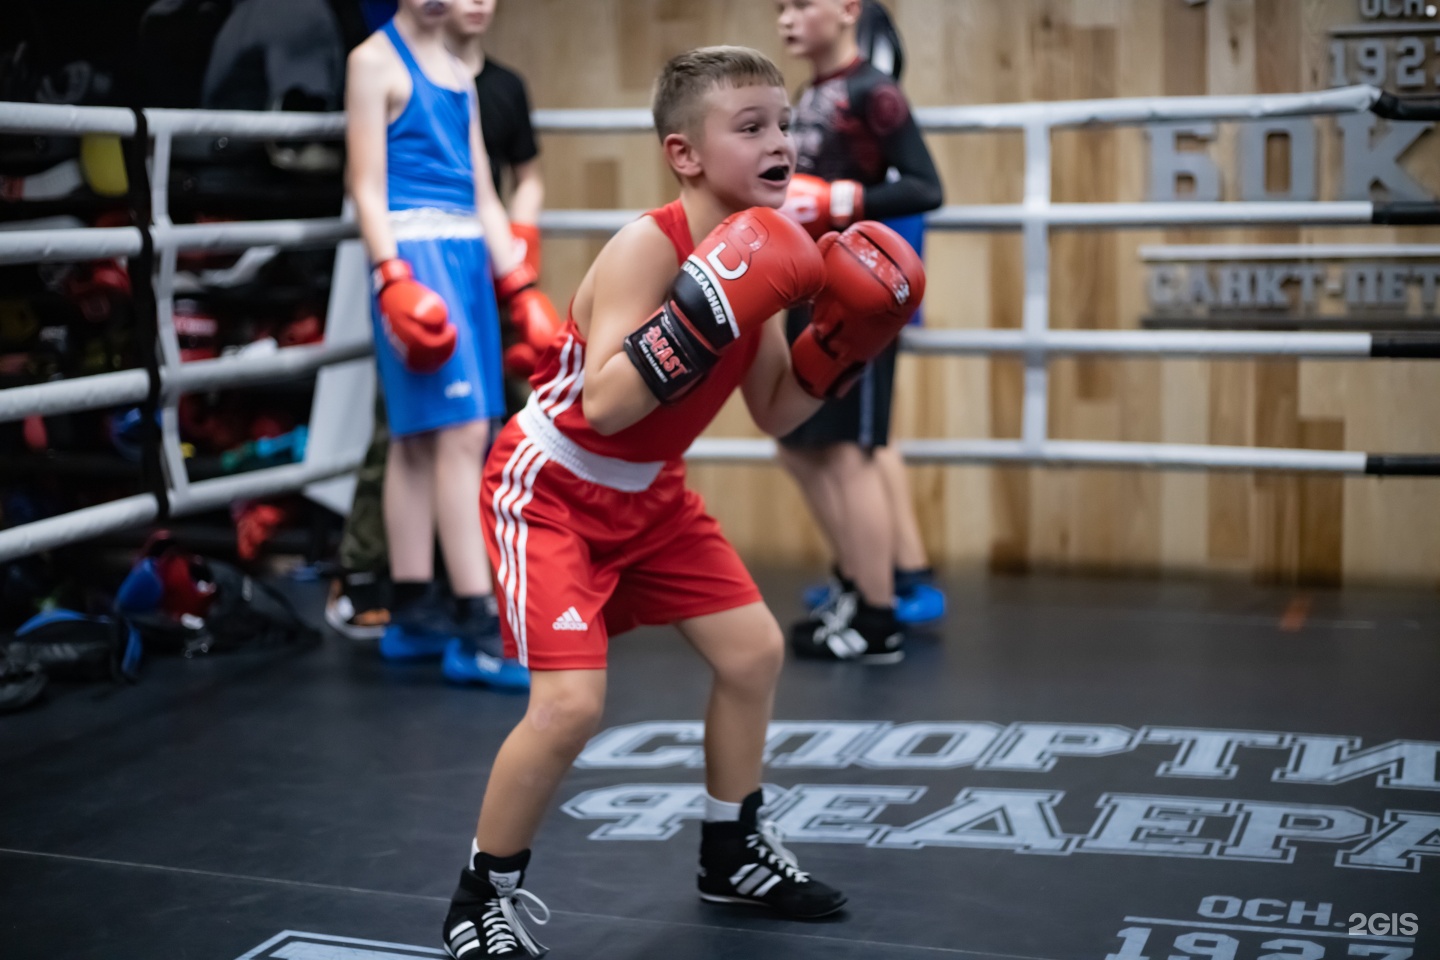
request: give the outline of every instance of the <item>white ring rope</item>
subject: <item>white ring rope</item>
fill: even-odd
[[[1351,113],[1370,109],[1381,98],[1382,90],[1365,84],[1318,92],[1293,94],[1156,97],[982,105],[919,107],[913,111],[921,128],[938,133],[977,132],[1024,128],[1037,122],[1052,128],[1100,124],[1112,125],[1175,121],[1217,121]],[[640,108],[615,109],[544,109],[533,112],[535,127],[543,133],[629,133],[653,131],[651,112]]]
[[[1184,444],[1087,441],[1047,441],[1039,451],[1019,439],[906,439],[897,444],[907,462],[914,464],[1021,464],[1045,466],[1122,466],[1198,470],[1262,470],[1362,474],[1367,472],[1367,454],[1360,452]],[[686,455],[693,462],[724,463],[762,463],[774,459],[776,446],[773,440],[742,438],[699,438]]]
[[[1283,357],[1320,359],[1367,358],[1373,356],[1375,338],[1369,333],[1287,333],[1219,331],[1187,332],[1128,330],[1051,330],[1036,336],[1021,330],[991,329],[907,329],[902,335],[902,348],[919,355],[966,355],[983,356],[1002,353],[1040,353],[1050,355],[1131,355],[1172,358],[1218,357],[1225,358]]]

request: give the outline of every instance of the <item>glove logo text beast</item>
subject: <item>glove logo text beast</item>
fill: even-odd
[[[652,364],[670,380],[682,376],[689,372],[681,357],[676,354],[668,339],[657,326],[650,326],[641,337],[651,358]]]

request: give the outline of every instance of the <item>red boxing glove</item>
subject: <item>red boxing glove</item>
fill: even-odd
[[[808,174],[794,174],[791,179],[782,212],[806,229],[809,234],[817,240],[831,230],[844,228],[860,219],[863,214],[863,187],[857,181],[845,180],[830,182]]]
[[[549,345],[561,327],[561,321],[550,299],[534,286],[520,290],[509,302],[510,321],[518,339],[503,353],[506,372],[513,376],[527,379],[532,374],[540,356]]]
[[[539,227],[534,224],[524,224],[511,221],[511,228],[512,239],[525,265],[529,267],[538,278],[541,272],[541,235]]]
[[[507,372],[514,376],[529,377],[539,357],[561,326],[558,314],[549,298],[536,287],[537,274],[527,259],[495,283],[497,300],[508,307],[511,321],[520,339],[505,352],[504,362]]]
[[[111,317],[115,305],[131,298],[132,288],[126,267],[118,259],[97,260],[87,267],[83,265],[70,274],[66,286],[66,294],[80,309],[85,319],[95,322],[105,321]]]
[[[386,336],[408,370],[415,373],[427,374],[437,372],[453,355],[457,340],[457,330],[448,318],[448,309],[443,299],[434,291],[414,280],[409,263],[397,258],[391,258],[377,265],[373,273],[373,283],[378,296],[381,316]]]
[[[719,360],[720,352],[781,309],[814,296],[824,283],[824,267],[818,248],[798,225],[776,210],[758,206],[727,217],[700,243],[682,266],[662,307],[624,340],[625,352],[657,399],[666,404],[678,400],[703,379]]]
[[[814,300],[812,320],[793,343],[791,354],[793,372],[802,387],[813,396],[829,400],[844,395],[871,361],[897,337],[923,299],[926,281],[923,265],[911,246],[890,228],[873,221],[862,221],[840,234],[828,234],[818,244],[827,270],[824,288]]]
[[[271,540],[288,518],[288,512],[280,505],[259,501],[238,501],[231,506],[237,537],[237,554],[242,560],[253,561],[258,557],[266,544]]]

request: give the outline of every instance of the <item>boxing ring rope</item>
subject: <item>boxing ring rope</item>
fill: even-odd
[[[1054,128],[1158,122],[1246,120],[1370,111],[1389,119],[1440,120],[1440,101],[1401,101],[1377,88],[1363,85],[1305,94],[1147,98],[916,108],[917,122],[929,132],[954,133],[1017,130],[1025,135],[1024,199],[1020,204],[945,206],[926,217],[930,229],[974,231],[1020,230],[1023,238],[1025,274],[1021,330],[906,330],[901,347],[922,354],[1019,354],[1025,363],[1021,437],[1018,441],[983,439],[902,440],[904,456],[916,462],[1134,466],[1175,469],[1231,469],[1440,475],[1440,455],[1368,455],[1364,453],[1129,442],[1056,441],[1048,438],[1048,364],[1050,356],[1092,354],[1159,357],[1440,358],[1440,339],[1420,334],[1282,334],[1239,332],[1205,333],[1158,331],[1053,331],[1049,329],[1049,236],[1052,229],[1388,225],[1440,224],[1440,204],[1351,202],[1053,203],[1050,134]],[[571,133],[639,132],[653,129],[647,111],[633,110],[535,112],[542,130]],[[551,211],[540,218],[545,230],[570,235],[618,230],[642,211]],[[775,456],[771,441],[701,438],[688,453],[693,461],[762,462]]]
[[[905,440],[900,447],[912,462],[1143,466],[1158,468],[1440,474],[1440,457],[1349,452],[1155,443],[1060,441],[1047,438],[1048,360],[1061,355],[1176,357],[1434,358],[1440,355],[1437,338],[1403,334],[1116,331],[1049,330],[1049,236],[1051,229],[1104,229],[1206,226],[1440,224],[1440,204],[1345,202],[1101,203],[1057,204],[1051,201],[1050,131],[1058,127],[1192,120],[1221,121],[1370,111],[1391,119],[1440,120],[1440,102],[1400,101],[1375,87],[1359,86],[1306,94],[1128,99],[917,108],[919,124],[934,133],[1022,130],[1026,152],[1024,200],[1019,204],[946,206],[927,217],[931,229],[1022,232],[1026,266],[1022,327],[1017,330],[908,330],[901,347],[916,354],[1020,355],[1026,363],[1021,438]],[[323,343],[250,356],[181,363],[173,316],[177,252],[237,250],[263,244],[289,249],[330,246],[358,236],[352,217],[209,224],[172,224],[169,215],[168,183],[173,139],[179,135],[249,139],[338,139],[344,135],[344,115],[102,108],[0,103],[0,132],[63,135],[96,133],[147,138],[152,221],[142,227],[11,230],[0,232],[0,264],[155,255],[158,368],[115,372],[0,390],[0,421],[138,403],[159,386],[164,495],[141,494],[0,531],[0,561],[175,515],[219,507],[237,499],[288,493],[356,469],[360,455],[312,459],[313,442],[304,461],[191,484],[181,452],[176,405],[187,392],[272,382],[363,359],[373,351],[368,339],[332,337],[334,310]],[[650,132],[648,110],[536,110],[534,123],[541,131],[572,133]],[[643,211],[554,210],[541,215],[541,228],[551,235],[611,234]],[[698,461],[761,462],[774,458],[774,443],[765,440],[702,438],[687,455]]]
[[[312,456],[315,444],[308,444],[303,462],[191,483],[180,446],[177,405],[183,393],[276,382],[369,357],[373,349],[367,339],[332,337],[335,324],[327,324],[324,342],[260,354],[182,362],[172,314],[178,252],[243,250],[261,244],[287,249],[327,247],[359,235],[350,217],[209,224],[173,224],[170,219],[168,189],[172,142],[175,136],[219,136],[256,139],[338,139],[344,135],[344,115],[281,114],[266,112],[154,110],[141,111],[26,104],[0,104],[0,131],[51,135],[110,134],[132,138],[142,129],[147,136],[151,222],[140,227],[0,231],[0,263],[45,262],[135,256],[153,250],[157,321],[158,384],[164,495],[142,493],[0,531],[0,562],[163,518],[222,507],[237,499],[265,497],[297,491],[315,482],[354,472],[361,456],[324,459]],[[134,369],[0,390],[0,420],[142,403],[155,385],[149,369]]]

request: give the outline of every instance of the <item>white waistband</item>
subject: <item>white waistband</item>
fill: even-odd
[[[417,208],[389,212],[389,219],[396,241],[439,239],[471,239],[484,237],[483,227],[477,215],[433,208]]]
[[[581,479],[615,490],[632,493],[647,490],[664,466],[665,462],[631,462],[595,453],[582,447],[563,434],[539,408],[533,394],[518,416],[520,427],[550,458]]]

